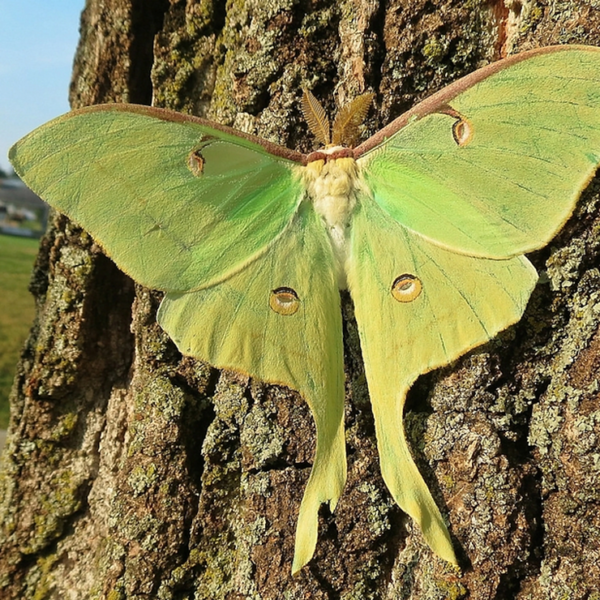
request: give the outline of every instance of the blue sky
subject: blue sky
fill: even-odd
[[[68,93],[73,60],[79,36],[78,32],[80,16],[86,0],[0,0],[0,166],[6,171],[10,170],[7,153],[10,146],[22,136],[43,123],[69,110]]]

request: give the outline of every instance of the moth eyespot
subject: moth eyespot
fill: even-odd
[[[458,146],[466,146],[472,140],[473,136],[473,128],[470,122],[461,116],[457,121],[455,121],[452,127],[452,132],[454,140]]]
[[[391,290],[393,297],[398,301],[404,303],[410,302],[416,299],[420,294],[422,290],[422,284],[419,278],[410,274],[402,274],[394,280]]]
[[[292,315],[298,311],[300,305],[300,301],[296,291],[288,287],[280,287],[271,291],[269,302],[271,309],[275,312],[281,315],[286,316]]]
[[[196,149],[191,152],[188,157],[188,167],[194,176],[198,177],[202,175],[204,170],[205,160],[200,151],[201,150]]]

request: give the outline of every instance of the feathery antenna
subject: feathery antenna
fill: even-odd
[[[310,91],[303,87],[302,107],[301,106],[304,117],[311,131],[318,141],[326,145],[330,145],[330,126],[328,118],[322,106]]]
[[[359,128],[363,121],[370,107],[375,94],[371,93],[366,93],[357,97],[341,109],[336,116],[333,126],[333,137],[332,141],[334,145],[343,145],[349,147],[353,147],[359,135]]]

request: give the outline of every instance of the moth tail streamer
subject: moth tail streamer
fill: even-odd
[[[292,567],[292,575],[296,574],[310,561],[314,554],[318,536],[318,515],[321,504],[328,501],[331,511],[334,510],[341,495],[345,484],[347,472],[343,418],[337,422],[335,431],[327,431],[332,429],[331,425],[325,421],[319,422],[318,413],[314,413],[317,429],[317,442],[314,462],[301,504],[298,518],[296,536],[294,557]]]
[[[413,518],[419,526],[427,543],[436,554],[450,563],[458,564],[447,527],[437,506],[411,455],[404,431],[403,414],[406,395],[410,386],[403,387],[396,393],[381,386],[378,391],[379,398],[373,398],[372,402],[381,467],[383,478],[394,499],[403,511]]]

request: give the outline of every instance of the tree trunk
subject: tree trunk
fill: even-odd
[[[600,580],[600,406],[597,373],[600,366],[600,303],[598,185],[594,181],[583,195],[575,215],[550,246],[530,257],[542,276],[521,322],[447,369],[420,378],[411,392],[405,423],[415,458],[450,526],[461,569],[455,568],[432,555],[419,531],[393,502],[380,476],[373,425],[351,302],[343,296],[347,387],[346,419],[349,478],[334,515],[322,509],[316,557],[295,578],[290,575],[296,521],[314,450],[314,426],[308,409],[298,394],[182,357],[154,320],[161,294],[133,285],[80,229],[58,214],[43,241],[31,286],[37,302],[37,318],[23,354],[13,391],[11,423],[1,478],[0,598],[8,599],[222,599],[247,598],[440,599],[449,598],[542,600],[592,598]],[[72,107],[112,101],[154,104],[206,117],[306,152],[313,147],[299,109],[300,88],[307,83],[331,112],[361,91],[376,91],[376,110],[369,116],[366,133],[371,134],[424,97],[474,69],[510,53],[556,43],[600,44],[600,13],[586,0],[494,0],[319,0],[245,0],[87,0],[71,90]]]

